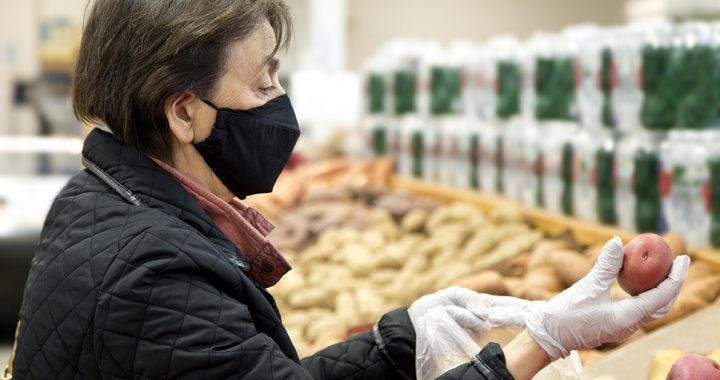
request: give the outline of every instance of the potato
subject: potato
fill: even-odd
[[[672,263],[672,254],[669,245],[659,235],[653,234],[641,234],[630,241],[624,248],[624,254],[623,265],[618,276],[618,282],[623,289],[631,295],[636,295],[648,290],[654,288],[668,276]]]
[[[458,286],[470,289],[480,293],[484,293],[496,295],[507,295],[508,291],[504,284],[502,275],[496,271],[491,270],[487,270],[464,278],[456,283]]]
[[[706,357],[694,354],[687,354],[676,361],[673,365],[667,377],[667,380],[695,380],[699,379],[708,380],[720,380],[720,364]]]
[[[576,251],[570,250],[559,250],[550,253],[548,259],[549,262],[552,267],[565,287],[569,287],[591,271],[593,265],[588,259]]]

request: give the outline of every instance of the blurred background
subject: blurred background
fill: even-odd
[[[341,155],[355,160],[387,155],[395,159],[395,174],[504,196],[531,206],[597,223],[618,225],[626,231],[681,231],[693,245],[711,245],[715,223],[712,183],[719,174],[712,164],[720,140],[715,136],[720,100],[714,88],[720,88],[720,27],[713,21],[720,16],[720,2],[711,0],[288,0],[295,24],[294,43],[281,57],[281,78],[292,99],[304,134],[295,152],[301,161],[315,162]],[[9,341],[15,323],[23,285],[42,224],[53,197],[73,174],[81,170],[79,156],[83,137],[90,129],[73,118],[68,91],[87,6],[87,0],[0,0],[0,300],[0,339]]]

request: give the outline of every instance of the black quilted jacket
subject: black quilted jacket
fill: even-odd
[[[173,178],[144,155],[117,141],[109,134],[96,129],[87,137],[83,151],[83,163],[87,169],[75,176],[57,197],[47,217],[26,285],[20,315],[21,322],[14,365],[15,379],[307,379],[391,379],[414,378],[414,331],[406,311],[399,309],[385,314],[372,331],[333,346],[300,361],[279,316],[271,294],[251,280],[247,273],[249,267],[234,244],[227,240],[192,197]],[[446,374],[447,379],[511,378],[504,368],[504,360],[498,347],[488,346],[473,361]]]

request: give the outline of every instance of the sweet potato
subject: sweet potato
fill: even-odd
[[[583,255],[593,264],[598,261],[597,260],[602,251],[603,245],[602,244],[598,245],[590,246],[583,251]]]
[[[581,350],[577,351],[581,362],[584,367],[591,363],[602,358],[607,355],[607,353],[600,351],[596,349],[590,349],[586,350]]]
[[[710,264],[702,261],[693,261],[689,267],[688,274],[686,279],[686,283],[718,273],[716,269]]]
[[[315,319],[308,324],[305,331],[305,335],[308,340],[312,341],[322,337],[326,337],[329,335],[341,339],[345,337],[348,326],[342,318],[336,315],[330,315],[316,319]]]
[[[524,287],[520,294],[520,297],[529,300],[548,300],[558,294],[558,292],[550,291],[545,289],[539,288],[528,288]]]
[[[527,271],[527,263],[529,259],[529,253],[523,253],[498,266],[497,265],[496,269],[499,273],[505,276],[516,276],[514,277],[523,276]]]
[[[674,258],[680,255],[687,254],[687,246],[685,241],[683,237],[679,233],[669,232],[662,236],[669,246],[671,250],[672,256]]]
[[[466,260],[471,260],[484,255],[492,249],[497,243],[497,239],[495,233],[496,229],[492,226],[488,226],[478,230],[468,238],[459,253],[459,258]]]
[[[351,326],[359,322],[359,315],[355,301],[355,295],[350,291],[345,291],[338,293],[335,299],[335,304],[334,306],[335,314],[339,317],[344,321],[346,325]]]
[[[675,303],[669,313],[665,316],[651,322],[645,326],[646,331],[651,331],[674,321],[682,318],[694,312],[703,308],[708,305],[708,303],[697,297],[689,295],[679,295]]]
[[[716,300],[720,294],[720,275],[710,275],[710,276],[688,282],[684,286],[681,291],[681,293],[697,297],[705,302],[710,303]]]
[[[421,231],[427,218],[428,214],[427,210],[419,209],[415,209],[408,212],[403,218],[401,222],[401,229],[404,233],[417,232]]]
[[[639,329],[629,337],[617,342],[609,342],[602,345],[602,348],[605,349],[615,348],[626,344],[635,340],[639,339],[643,337],[648,334],[642,329]]]
[[[569,248],[569,244],[564,240],[543,240],[535,245],[530,255],[528,262],[528,269],[530,270],[535,267],[549,264],[549,257],[552,252]]]
[[[508,207],[499,207],[494,209],[490,214],[490,220],[495,224],[503,224],[513,222],[525,222],[525,216],[524,212],[522,208],[518,207],[506,206]]]
[[[559,291],[563,289],[562,284],[555,272],[550,266],[534,267],[528,272],[523,280],[522,285],[523,289],[540,289],[548,291]]]
[[[334,306],[335,291],[329,288],[313,287],[311,288],[299,289],[288,296],[287,301],[290,306],[297,308],[325,307],[329,308]]]
[[[509,295],[515,297],[520,297],[522,292],[523,288],[522,284],[523,280],[522,278],[514,277],[503,277],[503,283],[508,292]]]
[[[523,252],[528,250],[542,238],[542,234],[538,231],[531,231],[517,235],[500,243],[500,244],[485,255],[471,262],[473,270],[495,269]]]
[[[457,283],[458,286],[467,288],[477,292],[498,295],[507,295],[508,291],[504,284],[502,275],[496,271],[491,270],[487,270],[464,278]]]
[[[592,268],[593,264],[585,257],[576,251],[570,250],[558,250],[549,254],[548,261],[565,287],[569,287],[587,274]]]

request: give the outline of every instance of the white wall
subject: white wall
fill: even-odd
[[[387,40],[393,37],[420,37],[433,38],[443,43],[459,38],[481,41],[497,34],[515,34],[521,37],[527,37],[535,30],[557,31],[570,24],[592,22],[602,25],[624,24],[626,0],[411,0],[348,0],[348,66],[353,69],[361,68],[363,60],[369,56]]]
[[[37,75],[39,66],[37,55],[39,32],[37,24],[39,9],[37,1],[33,0],[18,1],[0,0],[0,64],[10,65],[11,75],[26,78],[32,78]]]

